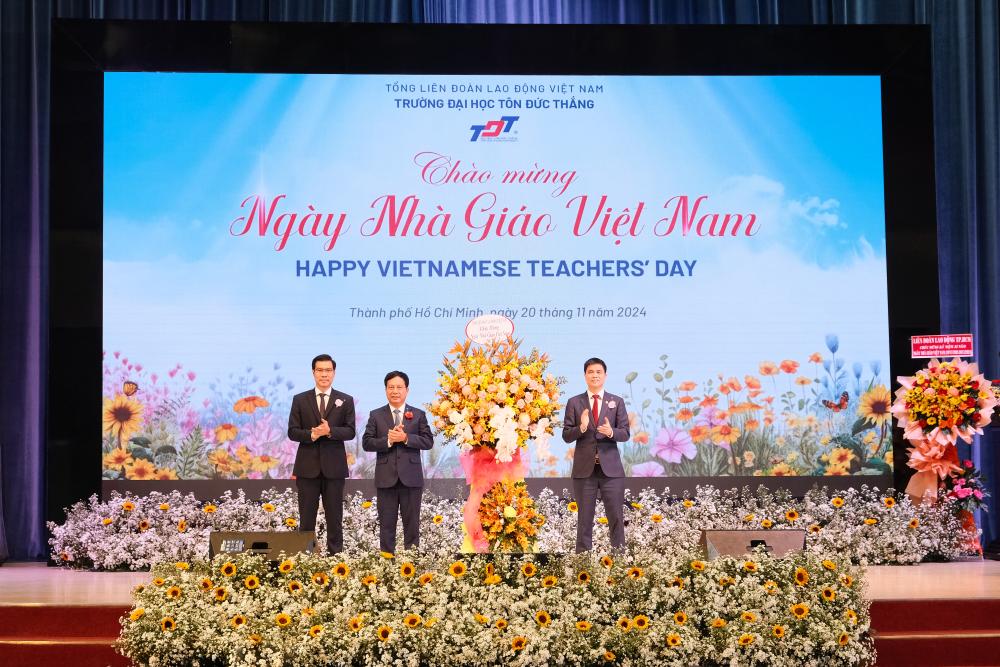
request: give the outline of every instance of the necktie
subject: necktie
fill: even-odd
[[[596,430],[598,425],[599,409],[598,400],[598,396],[595,394],[593,397],[593,403],[591,413],[592,421]]]
[[[393,410],[394,420],[394,426],[398,426],[401,422],[400,415],[400,411],[399,409],[395,409]]]
[[[321,420],[325,418],[327,394],[321,392],[320,397],[320,412]]]

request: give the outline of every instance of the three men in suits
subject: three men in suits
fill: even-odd
[[[624,548],[625,544],[623,511],[625,484],[625,473],[616,443],[629,441],[630,431],[625,400],[604,390],[606,378],[606,363],[598,358],[590,358],[584,364],[584,373],[588,391],[569,399],[566,406],[562,436],[566,443],[576,442],[572,470],[574,494],[578,504],[578,517],[576,553],[592,550],[592,534],[597,497],[600,493],[607,517],[612,548]]]
[[[391,371],[385,376],[384,381],[388,404],[371,411],[361,444],[365,451],[376,452],[377,458],[374,476],[380,532],[380,547],[383,552],[395,553],[397,518],[402,513],[404,542],[406,549],[419,547],[419,521],[423,482],[421,451],[433,448],[433,437],[424,412],[406,403],[409,381],[407,374],[401,371]]]
[[[327,526],[327,548],[329,555],[343,551],[343,507],[345,480],[348,476],[345,442],[353,439],[356,434],[354,400],[350,395],[331,389],[337,365],[330,355],[322,354],[313,358],[312,365],[315,387],[293,396],[288,423],[288,439],[299,443],[293,468],[297,487],[301,531],[315,531],[319,502],[322,497]]]

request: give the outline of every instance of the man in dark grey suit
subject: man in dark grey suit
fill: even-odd
[[[327,525],[327,550],[331,555],[343,551],[343,504],[345,480],[348,476],[345,442],[354,438],[356,433],[354,400],[350,395],[331,389],[337,365],[330,355],[322,354],[313,359],[312,365],[315,387],[293,397],[288,424],[288,439],[299,443],[293,468],[298,492],[301,531],[314,531],[321,496]]]
[[[380,527],[380,547],[383,552],[395,553],[397,518],[402,513],[404,545],[407,549],[419,547],[419,523],[423,481],[421,450],[430,450],[433,445],[433,437],[424,412],[406,403],[409,381],[407,374],[400,371],[391,371],[385,376],[384,383],[388,404],[371,412],[362,441],[362,449],[378,453],[374,476],[377,499],[377,510]]]
[[[573,397],[567,402],[562,433],[564,442],[576,442],[572,471],[574,494],[578,504],[578,519],[576,553],[591,551],[593,527],[597,496],[599,492],[607,515],[612,547],[625,548],[623,512],[625,475],[617,444],[629,440],[630,432],[625,401],[620,397],[605,391],[606,363],[598,358],[592,358],[585,361],[584,368],[588,391]]]

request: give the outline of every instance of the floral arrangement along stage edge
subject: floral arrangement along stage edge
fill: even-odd
[[[706,563],[694,552],[667,557],[643,548],[629,554],[552,556],[512,555],[446,557],[399,552],[394,559],[371,555],[343,560],[297,555],[272,565],[262,556],[220,556],[212,561],[165,563],[154,568],[152,583],[136,590],[133,611],[124,619],[118,649],[139,664],[310,665],[540,665],[544,664],[589,665],[866,665],[874,662],[868,606],[861,589],[862,571],[840,559],[807,553],[776,559],[761,553],[741,558],[723,557]]]
[[[807,550],[815,554],[836,553],[859,564],[912,564],[926,559],[953,560],[964,555],[975,532],[964,531],[955,511],[961,500],[947,497],[933,505],[913,505],[906,495],[865,487],[836,493],[816,488],[801,499],[792,499],[787,492],[745,489],[739,493],[702,485],[691,494],[674,495],[647,490],[627,498],[630,504],[625,508],[627,546],[639,550],[648,550],[675,559],[696,549],[702,529],[775,529],[798,526],[807,530]],[[66,567],[141,570],[163,561],[186,561],[207,559],[210,530],[296,530],[297,502],[294,490],[269,491],[263,500],[249,500],[242,492],[207,503],[177,492],[149,494],[143,497],[114,495],[106,502],[94,496],[69,508],[64,524],[48,523],[53,561]],[[461,502],[427,493],[422,503],[421,546],[423,553],[445,558],[461,550],[463,515]],[[537,548],[544,553],[568,553],[574,551],[577,516],[572,498],[545,489],[534,502],[535,510],[547,519],[537,531]],[[344,515],[345,548],[353,559],[379,550],[376,508],[372,501],[357,494],[347,500]],[[610,550],[604,516],[596,517],[595,550]],[[318,545],[324,545],[325,518],[320,513]]]
[[[526,469],[520,453],[533,441],[537,456],[544,457],[560,407],[560,386],[564,381],[546,372],[549,363],[548,356],[533,349],[527,357],[518,353],[520,342],[509,338],[474,347],[471,340],[456,344],[449,352],[454,358],[445,357],[438,381],[440,387],[429,407],[435,427],[448,443],[456,442],[461,450],[460,460],[469,488],[469,495],[464,508],[463,552],[484,552],[494,550],[532,551],[536,544],[537,528],[544,520],[535,510],[524,485]],[[512,501],[497,504],[498,497]]]

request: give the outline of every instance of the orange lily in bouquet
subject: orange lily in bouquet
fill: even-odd
[[[916,470],[905,491],[918,503],[930,494],[929,502],[936,501],[939,482],[961,471],[956,445],[958,438],[970,444],[974,435],[983,434],[982,427],[990,423],[998,399],[991,389],[991,384],[979,371],[977,365],[956,358],[949,362],[932,359],[926,368],[919,371],[913,377],[897,377],[902,386],[896,391],[896,400],[891,409],[910,444],[908,466]]]

